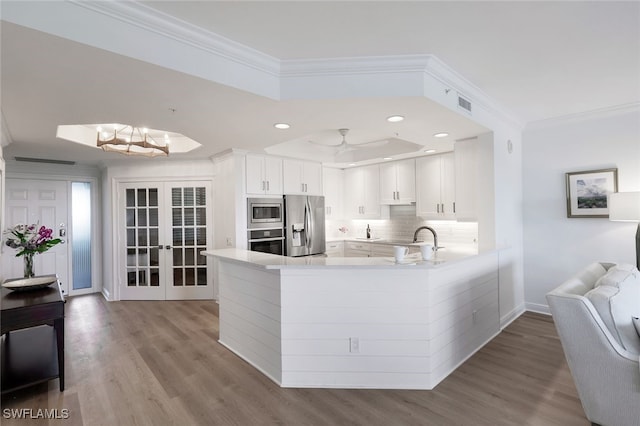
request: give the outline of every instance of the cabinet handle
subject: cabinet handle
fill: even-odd
[[[400,194],[398,190],[397,193],[397,200],[400,200]]]
[[[444,206],[445,206],[443,202],[442,207],[442,213],[444,214],[445,213],[445,209]]]
[[[268,192],[270,189],[270,181],[266,181],[266,188]]]
[[[457,203],[453,202],[453,213],[456,213],[456,204]]]
[[[308,186],[305,182],[304,187],[305,185],[305,192],[308,192]]]
[[[262,184],[262,190],[265,190],[266,189],[265,185],[265,181],[263,179]]]
[[[440,213],[440,205],[438,202],[437,207],[437,213]]]

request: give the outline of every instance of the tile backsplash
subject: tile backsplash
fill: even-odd
[[[415,206],[390,206],[390,218],[385,220],[326,220],[326,239],[361,238],[366,237],[366,227],[370,225],[372,238],[376,238],[411,241],[415,232],[418,227],[427,225],[433,228],[437,233],[440,246],[459,249],[477,249],[478,227],[477,222],[464,222],[429,220],[425,220],[415,216]],[[431,242],[433,237],[428,230],[422,230],[419,235],[420,240]],[[344,226],[349,229],[345,234],[338,229]]]

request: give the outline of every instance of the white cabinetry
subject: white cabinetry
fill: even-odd
[[[371,253],[371,244],[364,242],[358,242],[346,241],[344,248],[344,257],[370,257]]]
[[[290,194],[317,195],[322,195],[322,167],[320,163],[285,159],[283,162],[284,186],[284,194]]]
[[[453,153],[446,153],[446,154],[423,157],[416,159],[416,215],[428,219],[455,219],[456,204],[455,191],[455,162]]]
[[[325,254],[329,257],[344,257],[344,242],[342,241],[335,241],[333,242],[328,242],[326,243],[326,247]]]
[[[415,166],[415,159],[399,161],[389,163],[384,163],[380,165],[380,203],[391,205],[410,204],[416,201]]]
[[[456,141],[454,148],[455,156],[455,169],[456,219],[459,221],[477,221],[477,202],[476,197],[479,191],[477,191],[478,171],[478,141],[475,139]]]
[[[263,155],[253,154],[246,154],[246,190],[247,194],[271,195],[283,195],[283,185],[282,160],[278,158]]]
[[[323,168],[323,190],[325,198],[325,219],[341,219],[345,216],[343,214],[344,196],[344,171],[340,169],[328,168]]]
[[[380,177],[378,165],[372,165],[345,170],[345,217],[353,219],[379,219],[388,217],[389,210],[388,206],[381,206],[379,198],[380,194]]]

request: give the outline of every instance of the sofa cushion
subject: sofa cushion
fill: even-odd
[[[613,267],[607,273],[608,278],[599,280],[600,284],[585,294],[594,306],[603,321],[613,336],[625,349],[636,354],[640,354],[640,337],[636,331],[632,318],[640,316],[640,276],[634,266],[633,270]]]
[[[602,285],[607,285],[617,287],[627,280],[636,280],[640,278],[640,273],[634,265],[626,264],[619,264],[610,268],[606,273],[597,280],[594,287]]]

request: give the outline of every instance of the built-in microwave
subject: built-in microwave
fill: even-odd
[[[284,214],[283,203],[283,198],[248,198],[247,203],[248,218],[247,219],[247,226],[249,229],[262,228],[279,228],[283,227]]]

